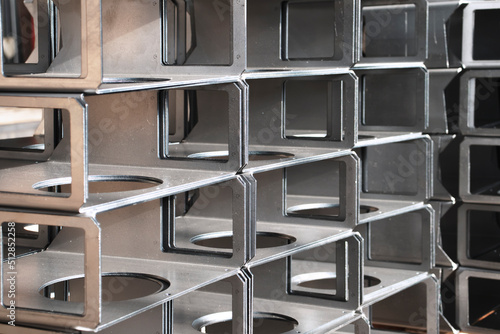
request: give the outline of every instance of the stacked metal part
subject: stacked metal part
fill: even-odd
[[[459,52],[463,69],[459,79],[455,81],[452,95],[458,95],[456,106],[452,112],[454,126],[460,134],[448,156],[456,156],[460,160],[459,168],[450,171],[455,179],[455,190],[461,201],[451,212],[446,220],[446,234],[456,240],[449,240],[447,248],[452,256],[459,262],[460,266],[456,274],[444,285],[447,291],[456,290],[456,300],[448,293],[449,313],[455,313],[457,326],[463,331],[469,333],[496,333],[500,331],[500,325],[498,312],[498,286],[500,282],[498,247],[500,240],[500,226],[498,220],[499,203],[498,196],[498,148],[500,144],[500,133],[497,128],[500,117],[499,98],[500,56],[496,33],[500,27],[500,3],[496,1],[472,1],[463,4],[454,15],[456,26],[463,31]]]
[[[461,64],[451,62],[447,23],[459,4],[455,1],[327,0],[284,1],[280,0],[81,0],[25,1],[3,0],[0,4],[3,43],[0,106],[38,110],[42,121],[33,136],[0,140],[0,215],[4,233],[3,240],[1,334],[99,333],[348,333],[427,332],[454,331],[440,312],[440,284],[457,268],[440,247],[439,219],[455,201],[441,183],[439,155],[454,137],[448,134],[445,92]]]

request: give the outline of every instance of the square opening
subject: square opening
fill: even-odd
[[[417,11],[417,7],[413,4],[405,5],[377,6],[366,6],[362,8],[363,22],[363,50],[363,57],[371,58],[376,57],[409,57],[416,56],[418,52],[418,46]]]
[[[84,194],[87,179],[85,154],[85,113],[84,106],[79,102],[71,98],[54,98],[11,96],[3,96],[0,105],[7,106],[18,105],[45,109],[44,115],[44,151],[38,151],[32,152],[0,150],[0,156],[3,160],[1,172],[3,180],[0,184],[0,191],[10,195],[4,197],[4,205],[18,206],[22,205],[34,208],[77,210],[84,202]],[[68,185],[72,184],[76,186],[71,193],[57,191],[58,186]],[[55,164],[45,161],[56,160]],[[55,159],[54,150],[58,152]],[[26,200],[31,197],[32,201]],[[40,199],[35,201],[35,197]]]
[[[241,318],[242,312],[246,312],[246,307],[241,308],[240,300],[243,294],[247,293],[248,285],[248,281],[240,275],[235,275],[220,281],[215,282],[177,298],[168,304],[169,318],[166,323],[168,328],[167,333],[193,333],[197,332],[210,334],[229,333],[239,332],[244,323]],[[253,333],[283,333],[276,327],[268,326],[262,317],[265,311],[269,311],[265,306],[263,310],[257,303],[254,307]],[[196,310],[193,310],[193,305],[196,305]],[[250,318],[250,327],[252,322]],[[236,325],[238,329],[234,330]]]
[[[231,1],[225,0],[218,0],[210,2],[202,0],[182,1],[164,0],[162,10],[163,38],[163,65],[231,65],[233,61],[232,56],[232,30],[233,26],[232,17],[233,10]]]
[[[365,126],[398,127],[409,127],[417,125],[418,114],[420,110],[419,101],[419,76],[410,71],[388,71],[386,72],[366,74],[361,76],[362,101],[361,110],[361,124]]]
[[[53,240],[59,231],[60,227],[49,226],[34,224],[17,223],[10,226],[7,224],[3,224],[3,233],[4,253],[7,252],[8,239],[9,233],[14,233],[16,244],[16,256],[19,256],[44,250]]]
[[[181,74],[179,66],[206,66],[215,67],[232,65],[235,59],[239,59],[245,55],[234,55],[233,37],[233,0],[216,0],[212,1],[198,0],[152,0],[128,1],[125,7],[122,0],[107,0],[102,2],[102,16],[103,66],[105,75],[111,83],[116,78],[130,78],[134,79],[154,76],[159,73],[168,74]]]
[[[161,138],[160,147],[162,151],[162,158],[166,159],[173,158],[189,158],[223,162],[227,162],[229,158],[229,114],[230,104],[228,92],[221,90],[169,90],[164,92],[162,105],[160,126]]]
[[[387,144],[357,149],[356,152],[362,161],[362,182],[361,189],[363,193],[411,196],[415,196],[421,192],[422,181],[420,178],[421,170],[426,167],[426,157],[424,152],[418,142],[404,142],[398,143]]]
[[[50,130],[53,137],[50,143],[49,138],[45,138],[46,143],[48,142],[54,146],[60,145],[64,147],[63,153],[61,160],[68,162],[69,167],[61,169],[58,176],[48,179],[38,179],[31,187],[36,191],[38,195],[51,197],[55,196],[65,198],[69,198],[73,193],[75,186],[72,181],[72,167],[74,162],[71,158],[71,154],[79,154],[70,149],[71,144],[72,130],[70,125],[71,119],[69,110],[63,109],[49,109],[49,115],[45,109],[44,118],[53,113],[53,122],[45,122],[46,127],[44,131]],[[102,179],[98,177],[93,177],[89,176],[89,189],[90,193],[96,193],[101,191],[103,185],[107,185],[110,180]]]
[[[500,195],[500,146],[472,145],[471,144],[469,153],[470,165],[470,182],[469,187],[471,195],[472,194],[494,196]]]
[[[498,311],[500,296],[500,280],[489,279],[476,277],[468,277],[469,300],[468,303],[469,308],[468,310],[469,316],[468,323],[472,326],[496,330],[500,330],[500,315]]]
[[[341,254],[348,246],[347,241],[339,241],[332,243],[293,255],[290,259],[290,270],[288,288],[290,294],[304,295],[322,298],[335,299],[346,299],[345,291],[347,283],[347,277],[340,274],[339,268],[348,266],[346,258],[342,258]]]
[[[226,185],[221,184],[204,187],[175,195],[163,200],[163,252],[175,252],[232,258],[234,246],[233,235],[233,189]]]
[[[38,12],[36,2],[27,3],[23,1],[14,1],[2,0],[3,16],[2,14],[3,24],[3,36],[5,63],[10,64],[19,64],[24,63],[29,64],[38,63],[39,59],[38,48],[38,40],[40,37],[35,29],[35,22],[38,17],[34,14]]]
[[[2,10],[3,52],[2,56],[3,66],[3,75],[5,76],[80,77],[82,72],[81,42],[82,38],[80,29],[81,11],[81,1],[71,1],[59,2],[51,0],[47,1],[30,1],[2,0]]]
[[[421,264],[423,256],[423,245],[422,241],[424,237],[423,228],[422,215],[416,212],[412,212],[373,222],[368,224],[368,234],[367,243],[368,259],[373,261],[390,262],[413,264]]]
[[[371,312],[372,328],[377,330],[392,331],[400,333],[426,333],[432,329],[427,327],[427,314],[428,302],[433,302],[427,299],[427,287],[425,283],[420,283],[384,299],[371,306]]]
[[[47,24],[50,20],[48,9],[46,4],[41,4],[41,1],[30,2],[10,0],[1,0],[2,9],[3,36],[3,56],[5,68],[12,70],[20,64],[30,64],[30,68],[38,67],[39,71],[45,71],[48,67],[50,59],[50,48],[46,40],[50,40],[50,26]]]
[[[54,138],[50,138],[53,131],[46,131],[45,127],[52,119],[53,110],[37,108],[22,108],[0,107],[0,150],[12,151],[41,152],[45,151],[46,145],[53,145]],[[51,118],[46,123],[45,117]]]
[[[468,107],[473,109],[474,123],[474,127],[479,128],[491,128],[496,129],[500,128],[500,78],[474,78],[475,87],[474,92],[470,92],[469,94],[474,93],[474,105]]]
[[[318,219],[343,220],[346,216],[345,186],[343,186],[346,175],[346,163],[334,160],[325,160],[286,168],[285,192],[286,214],[291,217],[298,217]]]
[[[478,10],[474,11],[473,51],[473,60],[500,60],[500,46],[498,42],[498,34],[500,31],[500,9],[490,9],[486,10]]]
[[[289,139],[295,138],[316,139],[323,139],[340,141],[344,138],[343,127],[343,85],[342,81],[324,80],[289,80],[284,83],[284,102],[285,126],[285,137]]]
[[[494,211],[489,211],[469,210],[467,220],[468,238],[468,252],[467,257],[470,259],[492,262],[500,262],[500,212]]]
[[[2,222],[3,237],[2,242],[4,251],[3,256],[3,306],[7,308],[14,302],[16,309],[26,309],[42,311],[50,311],[46,309],[40,309],[40,302],[52,300],[56,302],[49,303],[51,312],[78,315],[84,314],[84,300],[85,290],[83,285],[85,275],[84,256],[79,256],[75,253],[84,253],[85,231],[79,228],[41,225],[36,222]],[[48,243],[53,244],[58,243],[64,253],[71,257],[71,261],[61,261],[61,258],[47,256],[45,252],[35,248],[31,253],[26,252],[26,244],[28,240],[35,241],[34,236],[40,237],[40,232],[49,229],[55,229],[59,231],[56,237]],[[38,279],[29,279],[35,275]],[[51,268],[49,272],[43,268]]]
[[[336,22],[336,10],[335,1],[318,1],[298,2],[286,1],[283,5],[282,21],[283,21],[282,56],[284,60],[305,60],[336,59],[339,52],[338,46],[341,34],[337,29],[339,28]]]
[[[348,68],[354,64],[357,46],[353,43],[356,39],[354,28],[358,23],[357,14],[353,15],[354,10],[359,12],[359,3],[355,3],[336,0],[271,0],[267,1],[247,1],[248,66],[250,71],[274,70],[278,69],[314,67],[343,67]]]

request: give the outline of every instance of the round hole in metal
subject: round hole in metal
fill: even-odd
[[[360,212],[361,214],[365,214],[373,212],[379,211],[379,208],[365,205],[361,205],[360,208]]]
[[[288,153],[282,152],[264,151],[249,151],[249,161],[259,161],[276,160],[280,159],[291,158],[295,155]],[[228,151],[215,151],[213,152],[205,152],[192,154],[188,156],[188,158],[201,159],[223,161],[228,161]]]
[[[340,211],[340,207],[338,204],[322,203],[315,203],[311,204],[306,204],[294,206],[288,209],[288,214],[294,215],[309,216],[335,216],[335,217],[339,216]]]
[[[253,334],[276,334],[285,333],[294,330],[298,325],[298,321],[290,317],[275,313],[255,312],[253,319]],[[231,312],[223,312],[205,316],[194,321],[193,326],[195,329],[203,333],[210,334],[232,333],[232,327],[233,325],[231,316]]]
[[[253,151],[249,152],[249,161],[259,161],[276,160],[281,159],[290,158],[294,157],[294,155],[289,153],[280,152],[262,151]]]
[[[375,277],[367,275],[364,275],[364,286],[365,288],[370,287],[372,287],[380,284],[381,282],[381,280]]]
[[[170,286],[170,282],[164,279],[150,275],[134,273],[106,273],[102,275],[102,302],[112,302],[130,300],[144,297],[156,294],[165,290]],[[47,283],[39,289],[39,293],[46,298],[62,301],[83,303],[85,294],[85,280],[84,276],[78,276]]]
[[[88,176],[89,184],[89,193],[93,194],[102,193],[109,193],[130,191],[146,189],[160,185],[164,182],[156,178],[137,176],[105,175]],[[33,188],[41,191],[59,193],[63,193],[70,194],[72,186],[70,177],[67,178],[62,178],[49,180],[40,182],[33,185]]]
[[[192,243],[199,246],[218,249],[233,249],[233,239],[232,232],[220,232],[218,233],[210,233],[197,236],[191,239]],[[278,233],[266,232],[257,232],[256,248],[258,249],[278,247],[287,245],[295,242],[297,240],[292,236]]]
[[[41,150],[41,151],[45,150],[45,144],[31,144],[33,145],[28,145],[23,147],[23,149],[34,150]]]
[[[325,133],[302,133],[298,134],[294,134],[286,137],[291,138],[306,138],[304,139],[313,138],[326,138],[327,134]]]
[[[312,204],[307,204],[294,206],[288,209],[288,214],[292,215],[309,216],[339,217],[340,211],[340,207],[338,204],[322,203],[316,203]],[[360,205],[360,213],[364,214],[378,211],[378,208],[364,205]]]
[[[334,273],[327,272],[323,273],[316,273],[299,275],[293,278],[293,282],[297,284],[297,286],[305,288],[315,289],[322,290],[335,290],[337,285],[336,274]],[[363,285],[365,288],[375,286],[381,283],[379,279],[368,275],[364,275]]]

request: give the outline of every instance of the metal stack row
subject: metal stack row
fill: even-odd
[[[0,1],[2,46],[1,107],[38,113],[40,120],[30,135],[0,140],[0,220],[3,230],[1,334],[99,333],[323,333],[454,332],[453,328],[442,314],[441,285],[457,269],[441,244],[440,219],[455,200],[447,191],[441,155],[455,136],[450,136],[448,110],[453,81],[463,65],[455,47],[469,48],[449,32],[463,31],[469,22],[454,17],[474,7],[453,1],[335,0],[49,0]],[[494,174],[478,171],[480,179]]]
[[[454,84],[452,95],[457,95],[455,107],[451,112],[451,122],[458,135],[456,142],[446,156],[454,156],[459,162],[458,166],[450,170],[450,179],[455,178],[454,190],[460,200],[446,219],[448,237],[456,240],[448,240],[447,249],[460,265],[458,271],[449,279],[444,288],[448,291],[455,289],[456,297],[448,293],[448,313],[454,313],[455,323],[465,333],[497,333],[500,329],[498,313],[498,285],[500,281],[498,247],[500,240],[500,226],[498,220],[498,180],[499,175],[498,152],[500,134],[498,130],[499,112],[499,98],[500,53],[496,43],[500,20],[500,3],[493,1],[472,1],[463,5],[455,15],[455,20],[463,26],[460,61],[464,70]]]

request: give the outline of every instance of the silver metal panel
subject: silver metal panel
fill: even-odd
[[[398,63],[423,61],[427,58],[428,52],[428,5],[427,1],[405,1],[367,0],[361,2],[362,12],[362,23],[359,33],[361,37],[361,64]]]
[[[207,3],[203,1],[186,2],[180,1],[178,6],[171,6],[171,1],[131,1],[125,7],[112,0],[55,2],[59,12],[63,46],[46,72],[24,75],[7,76],[8,67],[2,69],[3,76],[0,84],[3,89],[47,91],[51,89],[62,91],[86,91],[97,92],[102,84],[112,84],[115,91],[130,89],[131,84],[136,87],[144,86],[144,81],[162,82],[162,85],[177,85],[187,82],[195,83],[219,76],[230,76],[235,80],[245,68],[246,60],[246,40],[238,36],[246,36],[246,9],[245,2],[240,0],[232,0],[228,3]],[[178,65],[165,65],[168,61],[169,44],[171,48],[173,42],[179,49]],[[172,15],[184,19],[185,27],[180,24],[176,27],[169,25]],[[193,46],[193,52],[179,52],[183,43]],[[203,59],[204,55],[212,53],[214,58]],[[169,29],[177,32],[176,36],[169,34]],[[212,43],[214,36],[217,36],[217,43]],[[150,38],[143,38],[145,31]],[[123,35],[124,25],[128,33]],[[226,51],[221,59],[222,50]]]
[[[357,34],[359,21],[360,1],[318,0],[296,0],[285,2],[273,0],[271,1],[248,1],[247,5],[248,25],[248,71],[257,71],[271,69],[294,69],[323,67],[328,68],[348,68],[359,60],[358,48],[359,38]],[[315,38],[309,38],[312,34]]]
[[[365,263],[369,266],[391,268],[412,269],[422,271],[429,271],[434,267],[435,261],[435,242],[434,211],[429,205],[425,208],[420,210],[405,213],[381,220],[360,225],[356,229],[362,236],[365,241]]]

